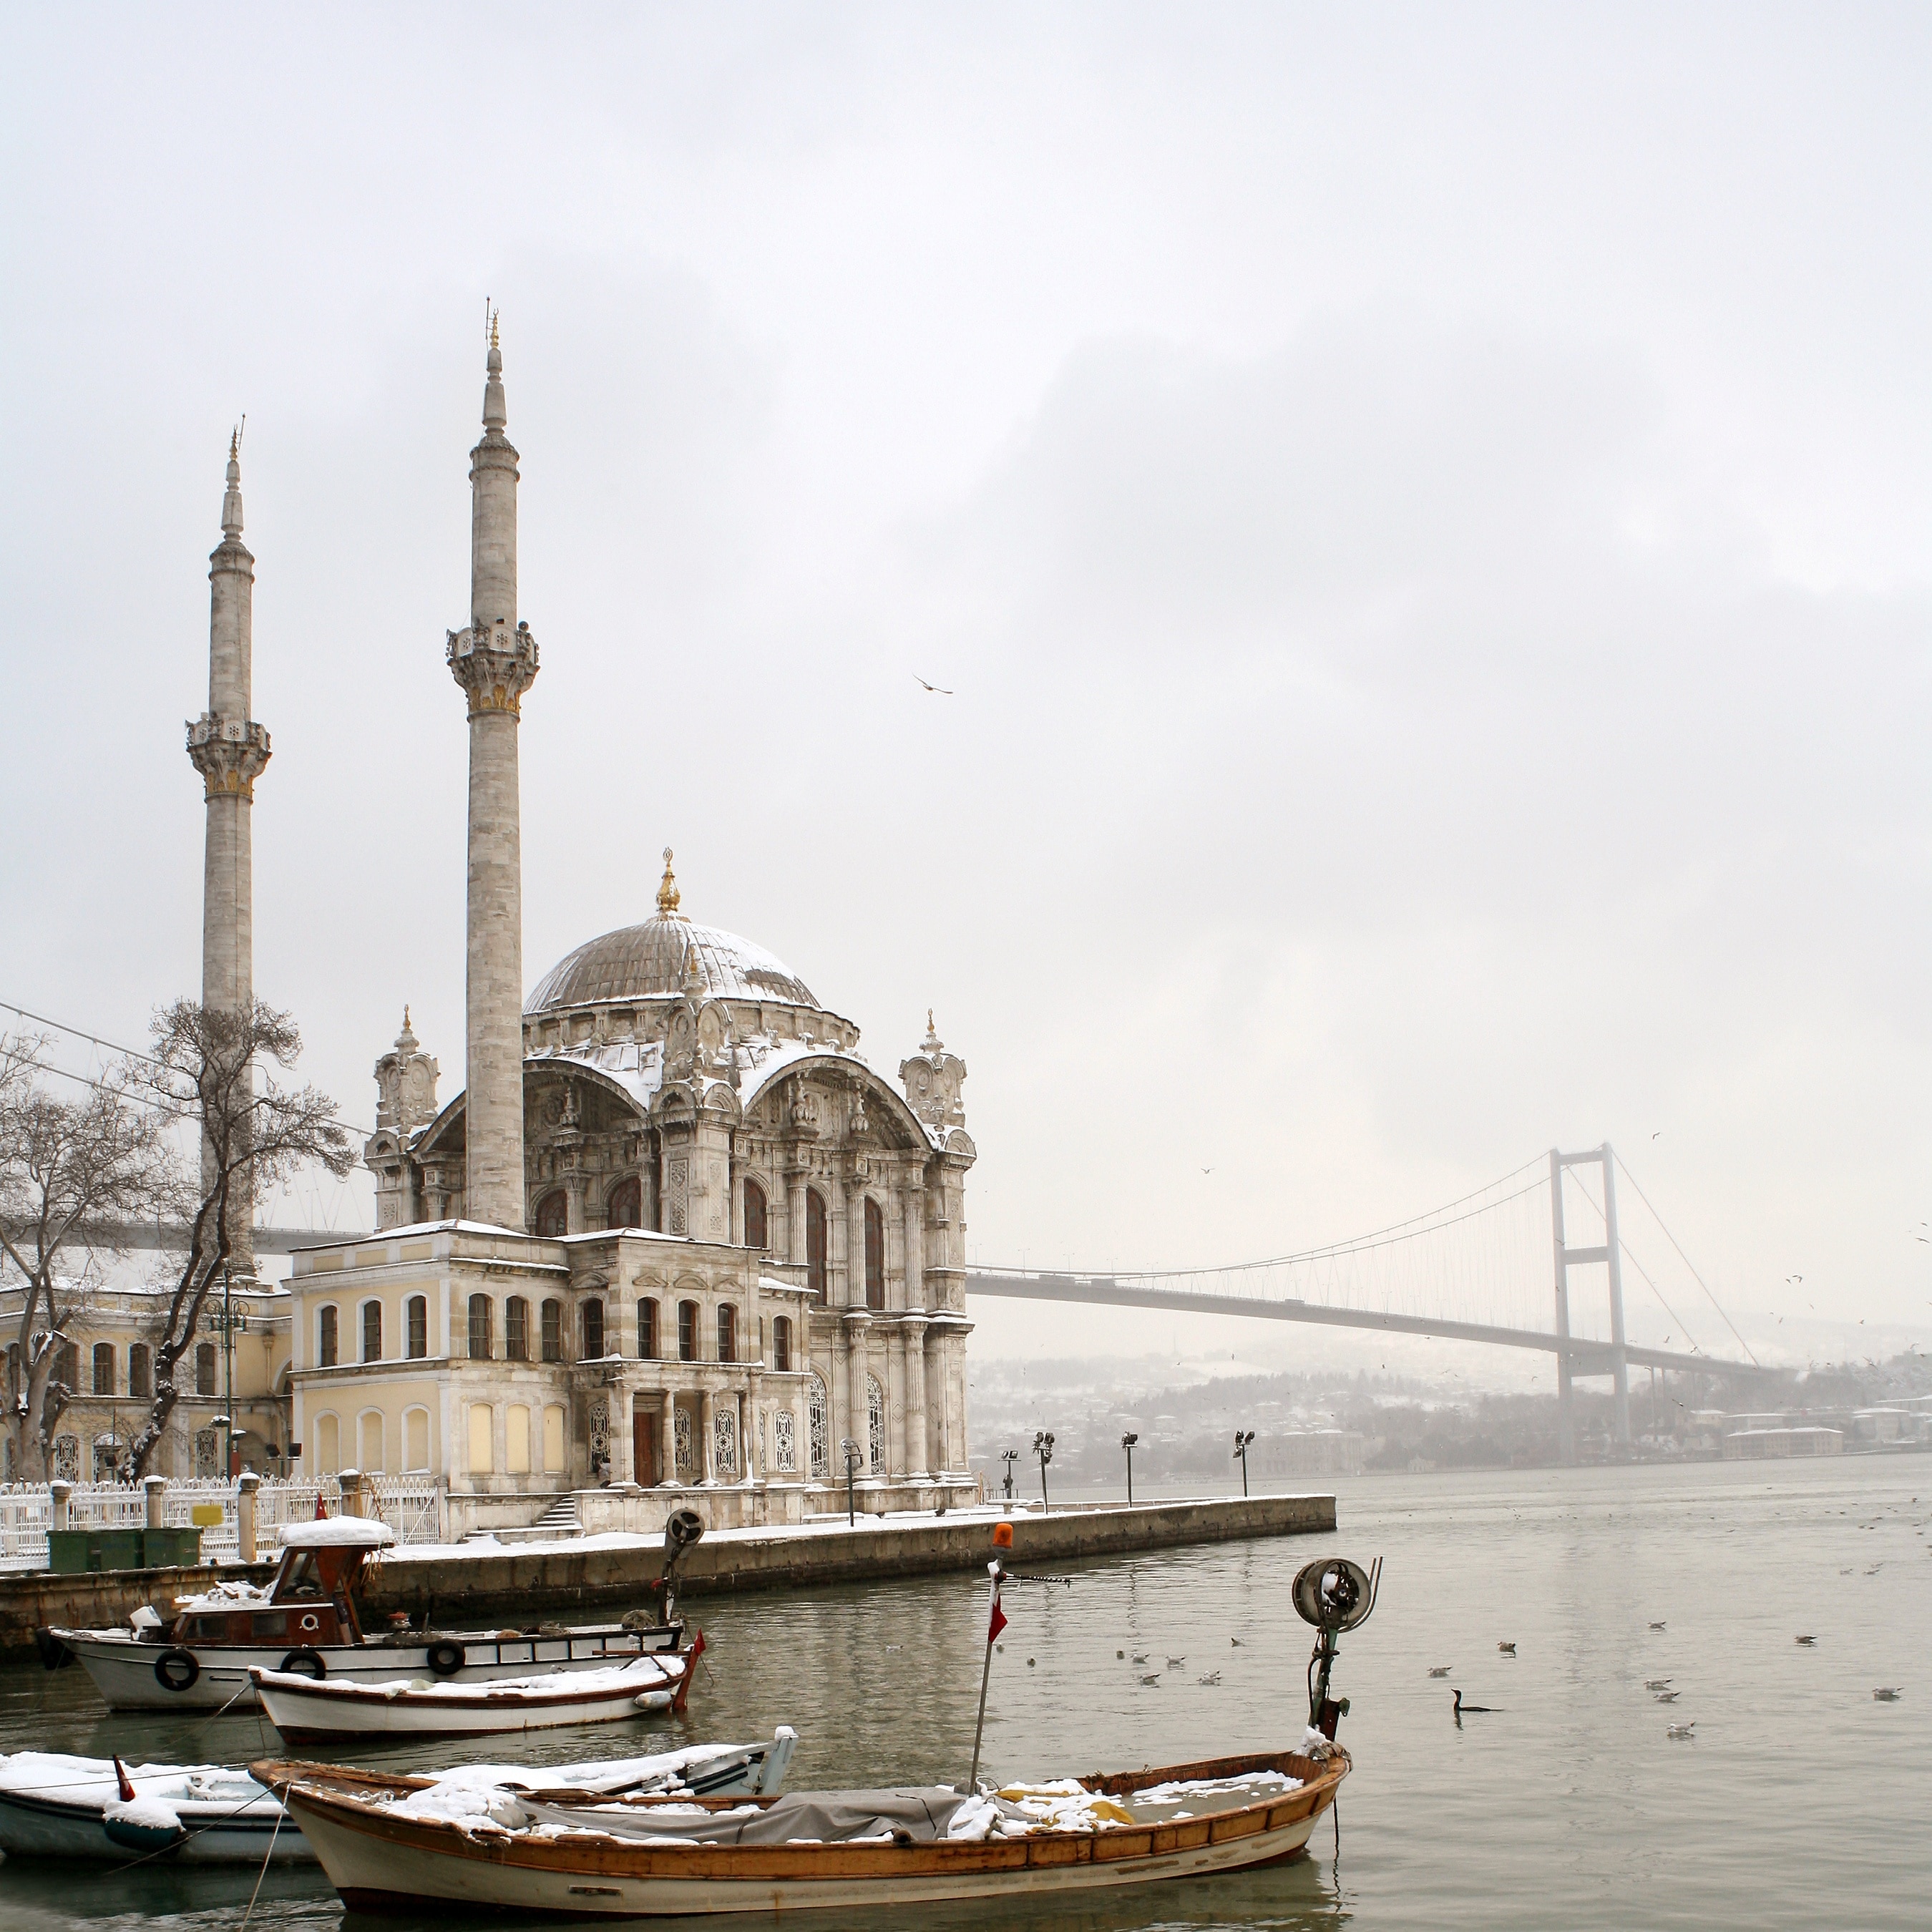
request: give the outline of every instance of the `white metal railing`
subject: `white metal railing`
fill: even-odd
[[[238,1485],[218,1478],[170,1479],[164,1493],[163,1523],[170,1528],[192,1526],[198,1509],[203,1514],[200,1552],[204,1563],[238,1562]],[[390,1476],[372,1474],[363,1477],[364,1511],[385,1520],[405,1544],[434,1544],[444,1540],[446,1486],[430,1475]],[[45,1569],[49,1560],[47,1534],[53,1514],[50,1485],[18,1484],[0,1486],[0,1572]],[[319,1500],[329,1516],[341,1512],[340,1484],[333,1477],[261,1480],[256,1493],[257,1555],[264,1560],[277,1553],[284,1527],[316,1518]],[[73,1484],[68,1501],[68,1526],[76,1528],[137,1528],[146,1524],[146,1496],[140,1486],[105,1482]],[[206,1520],[216,1508],[221,1512],[218,1522]]]

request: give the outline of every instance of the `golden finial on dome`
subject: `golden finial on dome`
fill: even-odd
[[[666,916],[678,916],[681,897],[672,868],[673,849],[668,847],[664,850],[664,869],[657,894],[657,904],[660,914]]]

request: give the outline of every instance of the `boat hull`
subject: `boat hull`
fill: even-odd
[[[1065,1895],[1251,1869],[1300,1857],[1348,1767],[1340,1755],[1301,1787],[1268,1803],[1161,1824],[985,1841],[808,1845],[644,1846],[605,1838],[528,1841],[387,1818],[294,1781],[285,1798],[350,1910],[398,1913],[454,1907],[561,1918],[705,1916],[920,1906],[951,1900]]]
[[[667,1658],[662,1669],[644,1664],[624,1673],[632,1682],[593,1691],[572,1690],[566,1683],[554,1691],[460,1693],[350,1683],[295,1682],[278,1674],[262,1673],[256,1686],[258,1699],[270,1720],[284,1738],[295,1743],[328,1743],[352,1738],[406,1736],[425,1738],[514,1733],[628,1720],[672,1708],[683,1673]]]
[[[270,1856],[277,1864],[314,1861],[316,1855],[296,1825],[284,1820],[277,1831],[280,1807],[267,1793],[238,1817],[232,1807],[178,1807],[187,1835],[178,1846],[163,1853],[170,1862],[261,1864]],[[100,1804],[65,1802],[53,1797],[0,1790],[0,1850],[11,1858],[77,1858],[122,1864],[136,1855],[110,1839]]]
[[[250,1667],[275,1668],[289,1652],[280,1645],[271,1650],[217,1645],[173,1645],[138,1640],[127,1631],[62,1630],[51,1633],[78,1659],[109,1707],[116,1710],[215,1709],[232,1703],[243,1708],[256,1702]],[[678,1632],[668,1627],[634,1634],[615,1628],[558,1636],[464,1633],[430,1636],[421,1645],[334,1645],[314,1649],[329,1678],[367,1683],[436,1676],[429,1664],[429,1648],[442,1641],[460,1645],[464,1661],[445,1682],[472,1683],[556,1670],[568,1672],[606,1670],[631,1658],[674,1649]],[[178,1689],[157,1673],[158,1661],[184,1653],[195,1661],[192,1682]],[[176,1666],[176,1678],[189,1674]]]

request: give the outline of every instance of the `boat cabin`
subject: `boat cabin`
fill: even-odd
[[[302,1648],[364,1642],[355,1602],[355,1590],[373,1553],[395,1540],[394,1532],[380,1521],[345,1516],[296,1525],[283,1531],[280,1561],[266,1598],[236,1604],[202,1598],[185,1606],[169,1632],[174,1643],[242,1646],[286,1644]]]

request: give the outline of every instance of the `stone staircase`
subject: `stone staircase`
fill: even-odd
[[[568,1492],[554,1498],[542,1514],[530,1525],[519,1528],[498,1528],[490,1532],[498,1542],[505,1544],[572,1540],[584,1534],[575,1494]]]

